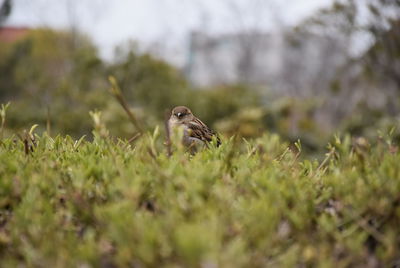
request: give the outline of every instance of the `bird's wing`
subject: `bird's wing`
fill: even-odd
[[[200,119],[196,118],[195,119],[187,124],[187,126],[189,130],[189,136],[203,141],[206,142],[211,142],[214,135],[216,137],[217,141],[217,145],[218,147],[221,143],[219,138],[218,135],[201,121]]]

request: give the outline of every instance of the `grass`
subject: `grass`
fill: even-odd
[[[2,267],[251,267],[339,267],[394,266],[400,263],[400,154],[390,140],[380,139],[370,146],[365,139],[336,138],[328,148],[326,158],[319,161],[302,156],[300,143],[294,151],[276,135],[266,134],[257,140],[245,141],[234,139],[224,140],[222,146],[208,149],[191,156],[178,146],[171,157],[167,156],[162,137],[157,130],[132,142],[112,140],[100,126],[95,132],[93,142],[82,138],[78,142],[67,136],[53,137],[28,133],[20,140],[15,137],[0,140],[0,263]]]

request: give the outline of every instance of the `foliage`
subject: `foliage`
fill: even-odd
[[[381,126],[383,122],[391,121],[391,124],[397,125],[400,112],[400,67],[400,41],[399,37],[400,21],[400,1],[350,0],[348,1],[335,1],[330,7],[322,9],[298,26],[299,35],[303,36],[312,33],[328,37],[333,40],[339,40],[344,46],[343,52],[346,56],[345,63],[329,72],[335,74],[331,84],[331,90],[321,90],[316,87],[316,93],[324,96],[326,104],[319,109],[318,114],[325,114],[324,121],[331,121],[331,125],[341,128],[345,128],[346,132],[352,132],[359,135],[367,135]],[[328,56],[333,51],[327,51]]]
[[[138,118],[147,127],[153,127],[163,121],[166,110],[178,105],[187,105],[203,120],[211,126],[219,120],[224,120],[241,109],[259,107],[261,102],[258,94],[251,89],[243,86],[223,86],[205,89],[192,89],[178,70],[165,62],[150,55],[138,53],[134,48],[121,52],[116,62],[106,64],[99,59],[96,48],[87,37],[65,32],[59,32],[48,29],[31,30],[24,40],[9,44],[0,44],[0,102],[12,102],[8,115],[7,126],[10,134],[21,130],[34,123],[39,124],[39,129],[54,133],[62,133],[77,137],[90,134],[91,126],[87,113],[92,110],[98,109],[102,111],[104,120],[113,135],[128,138],[132,136],[134,129],[118,103],[110,98],[109,85],[105,78],[109,75],[114,76],[118,82],[127,105],[134,111]]]
[[[19,140],[12,137],[0,140],[0,252],[1,266],[43,266],[47,267],[102,266],[122,267],[131,266],[173,266],[177,267],[216,266],[226,267],[305,266],[345,267],[352,266],[392,266],[399,261],[400,182],[400,152],[389,136],[383,136],[372,145],[364,138],[352,139],[348,136],[333,139],[325,159],[320,162],[310,159],[301,159],[301,143],[296,144],[297,149],[292,151],[277,135],[265,134],[259,139],[248,141],[224,139],[221,147],[212,147],[190,157],[179,145],[170,159],[166,155],[158,128],[131,144],[125,141],[111,139],[99,113],[95,112],[91,115],[95,121],[94,141],[90,142],[83,138],[75,140],[68,136],[35,135],[32,130]]]
[[[252,88],[242,85],[226,85],[213,87],[207,89],[199,90],[193,92],[193,98],[189,100],[189,104],[198,115],[198,116],[211,124],[220,120],[225,119],[244,109],[261,107],[261,97],[259,93]]]
[[[107,99],[106,94],[98,94],[96,88],[106,85],[98,74],[102,73],[104,67],[97,55],[96,49],[85,36],[75,36],[68,33],[54,31],[47,29],[31,30],[25,39],[11,44],[1,44],[0,71],[0,99],[14,103],[9,110],[9,127],[16,129],[24,128],[33,122],[45,127],[48,121],[55,132],[65,132],[77,135],[83,135],[90,131],[90,122],[86,116],[82,117],[82,114],[86,115],[88,111],[102,105]],[[94,74],[98,77],[93,78]]]
[[[363,55],[353,59],[341,70],[331,70],[338,74],[337,81],[332,81],[332,92],[323,92],[306,99],[285,98],[278,101],[245,85],[221,85],[204,89],[193,89],[178,70],[161,60],[133,49],[122,53],[116,62],[106,63],[99,58],[96,48],[86,36],[47,29],[32,30],[24,39],[11,44],[0,43],[0,103],[12,103],[0,107],[0,267],[21,266],[68,267],[83,266],[124,267],[128,266],[217,267],[290,267],[294,266],[359,267],[391,267],[399,264],[400,183],[399,154],[400,131],[392,127],[399,124],[398,36],[399,20],[385,16],[387,5],[399,7],[398,1],[367,1],[372,20],[361,26],[357,17],[359,10],[355,0],[320,12],[315,19],[305,23],[307,30],[333,33],[331,37],[346,41],[361,31],[370,33],[375,42]],[[165,111],[176,105],[188,105],[204,122],[222,132],[223,145],[218,148],[212,147],[191,156],[175,140],[172,157],[167,157],[162,133],[157,126],[161,125]],[[315,160],[308,153],[318,151],[327,141],[333,125],[354,136],[337,137],[330,142],[325,158]],[[143,122],[144,134],[131,136],[137,131],[125,115],[128,110],[133,110],[133,122]],[[110,75],[115,77],[112,93],[106,78]],[[390,134],[375,136],[378,128]],[[111,97],[116,94],[125,111]],[[301,140],[292,145],[281,139],[293,141]],[[329,117],[322,113],[323,109],[329,110]],[[89,115],[94,121],[93,134]],[[322,89],[316,86],[312,94]]]
[[[125,96],[135,105],[143,108],[150,113],[163,116],[165,110],[186,102],[188,97],[189,91],[184,78],[179,72],[164,61],[155,58],[148,54],[137,54],[133,50],[129,50],[126,54],[120,55],[121,60],[110,66],[109,73],[115,76],[119,82]]]

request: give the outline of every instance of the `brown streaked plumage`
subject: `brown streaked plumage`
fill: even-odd
[[[185,146],[192,147],[198,144],[206,145],[211,142],[214,136],[215,136],[217,143],[217,147],[221,144],[220,140],[217,134],[212,130],[198,118],[194,116],[190,109],[184,106],[177,106],[172,110],[171,115],[168,122],[170,134],[177,127],[183,127],[183,143]]]

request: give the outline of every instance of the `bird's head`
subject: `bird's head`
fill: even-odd
[[[184,123],[189,121],[193,119],[194,116],[193,115],[190,109],[184,106],[177,106],[172,110],[170,120],[171,120],[178,123]]]

